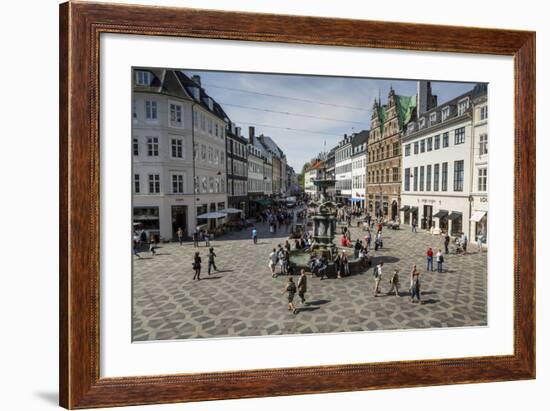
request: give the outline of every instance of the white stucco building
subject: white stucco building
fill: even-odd
[[[403,154],[403,180],[401,194],[401,221],[406,224],[411,224],[415,219],[419,229],[427,229],[438,228],[455,236],[463,233],[470,234],[471,230],[473,180],[475,139],[474,124],[472,116],[474,101],[487,93],[486,85],[478,85],[471,91],[419,115],[416,121],[410,123],[402,138]]]
[[[351,200],[354,207],[362,209],[365,209],[367,204],[366,199],[366,184],[367,180],[366,177],[368,152],[367,147],[369,131],[365,130],[354,135],[352,141],[352,153],[351,157],[352,163],[352,195]]]
[[[336,201],[350,205],[352,196],[352,145],[351,143],[352,137],[344,134],[344,138],[338,144],[335,153],[335,193]]]
[[[472,191],[471,195],[472,199],[472,209],[470,233],[469,239],[474,242],[480,235],[483,243],[487,243],[488,203],[488,119],[488,112],[487,93],[481,93],[473,98],[473,107],[472,111],[473,119],[473,156]]]
[[[312,181],[324,178],[324,161],[317,159],[304,171],[304,192],[312,199],[317,200],[319,199],[320,191],[318,187]]]
[[[191,79],[181,72],[176,70],[137,68],[133,71],[132,165],[133,213],[134,224],[140,224],[151,234],[166,240],[173,239],[178,228],[182,228],[188,237],[198,225],[208,221],[195,218],[201,213],[225,208],[227,203],[225,153],[225,130],[228,119],[219,105],[208,96],[200,84],[200,78]],[[211,221],[210,225],[215,225],[217,221]]]

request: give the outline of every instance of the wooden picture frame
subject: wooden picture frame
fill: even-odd
[[[331,392],[528,379],[535,378],[535,32],[306,17],[213,11],[179,8],[70,2],[60,5],[60,363],[60,405],[67,408],[83,408]],[[145,377],[100,378],[99,365],[100,340],[99,335],[99,198],[99,63],[100,37],[101,33],[109,33],[239,40],[445,52],[477,53],[514,56],[515,100],[514,263],[514,355],[467,358],[254,370]]]

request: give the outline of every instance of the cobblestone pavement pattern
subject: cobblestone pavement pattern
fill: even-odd
[[[192,243],[175,243],[163,244],[154,258],[147,252],[141,253],[141,260],[134,257],[133,284],[133,341],[223,337],[273,335],[447,327],[480,326],[487,325],[487,254],[469,250],[469,255],[445,255],[445,273],[426,272],[425,254],[428,247],[443,248],[443,238],[422,232],[413,233],[405,225],[401,230],[395,231],[383,228],[384,248],[374,254],[374,262],[385,261],[381,297],[374,298],[372,268],[360,274],[340,279],[321,279],[308,277],[307,305],[296,304],[300,311],[295,315],[287,310],[286,295],[282,291],[286,283],[286,276],[272,279],[267,263],[269,254],[276,245],[285,241],[286,233],[269,234],[266,226],[259,225],[259,240],[257,246],[252,243],[249,230],[229,234],[211,242],[217,255],[216,263],[220,271],[207,275],[207,247],[194,248]],[[422,296],[424,304],[411,304],[408,292],[410,269],[415,262],[422,275]],[[385,294],[389,289],[389,278],[394,269],[399,269],[401,286],[399,297]],[[192,254],[199,250],[204,263],[200,281],[193,281]],[[362,235],[359,229],[352,228],[352,240]]]

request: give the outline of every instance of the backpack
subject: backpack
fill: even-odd
[[[292,294],[295,294],[296,292],[296,287],[295,283],[289,283],[289,285],[287,287],[287,291]]]

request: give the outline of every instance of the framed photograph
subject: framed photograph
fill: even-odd
[[[530,379],[535,378],[535,32],[140,6],[70,2],[60,5],[60,405],[69,409]]]

